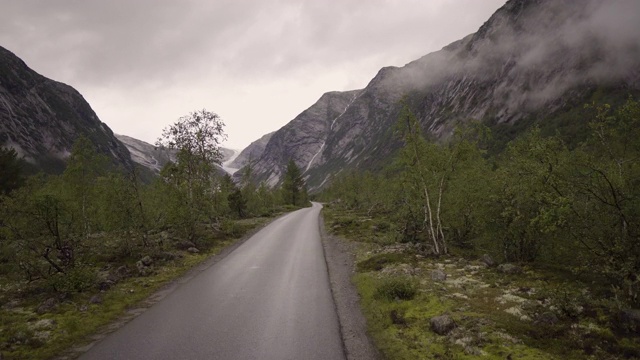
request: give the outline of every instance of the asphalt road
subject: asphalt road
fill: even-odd
[[[157,304],[91,348],[80,359],[230,359],[320,359],[324,360],[345,359],[337,315],[331,293],[318,222],[321,205],[314,203],[313,207],[299,210],[278,219],[249,239],[226,257],[181,286]]]

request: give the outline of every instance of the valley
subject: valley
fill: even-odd
[[[206,109],[183,112],[204,88],[189,68],[143,88],[150,91],[187,79],[195,84],[157,107],[173,114],[171,104],[182,101],[180,114],[151,143],[112,131],[77,89],[37,73],[9,49],[0,49],[0,359],[214,358],[423,359],[640,359],[640,26],[632,15],[640,10],[635,0],[507,0],[472,33],[402,65],[381,67],[367,83],[349,91],[348,78],[334,91],[323,90],[317,100],[241,150],[226,148],[233,141],[225,130],[239,128],[234,119]],[[244,132],[270,122],[267,103],[277,98],[282,107],[298,100],[294,88],[252,104],[244,102],[261,86],[251,85],[251,66],[223,74],[248,85],[212,97],[215,103],[225,98],[251,120]],[[260,59],[266,64],[277,46],[238,58],[232,47],[222,62],[198,68]],[[304,57],[290,63],[280,56],[268,71],[283,71]],[[141,124],[129,124],[139,133],[148,119],[140,118]],[[119,99],[110,92],[98,104]],[[83,82],[92,96],[100,92]]]

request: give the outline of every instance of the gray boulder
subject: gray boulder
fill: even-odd
[[[195,247],[191,247],[186,250],[190,253],[199,253],[199,249],[198,249]]]
[[[447,277],[447,274],[443,271],[438,269],[437,270],[433,270],[431,273],[431,279],[434,281],[442,282],[446,281]]]
[[[496,264],[494,260],[490,255],[486,254],[485,254],[481,257],[480,261],[488,267],[492,267]]]
[[[503,273],[506,274],[512,274],[510,275],[520,274],[524,271],[523,270],[520,266],[513,264],[508,263],[506,264],[502,264],[498,266],[498,270]]]
[[[452,331],[457,326],[453,320],[449,315],[440,315],[430,319],[430,326],[432,330],[436,333],[440,335],[445,335]]]
[[[57,307],[58,303],[57,299],[53,298],[49,298],[46,300],[38,306],[36,312],[39,314],[43,314],[49,312],[53,310]]]

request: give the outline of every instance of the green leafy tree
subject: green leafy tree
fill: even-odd
[[[168,164],[160,173],[170,187],[165,189],[169,198],[168,205],[172,207],[167,213],[175,221],[188,237],[194,240],[198,224],[216,219],[213,210],[217,207],[213,202],[217,201],[216,193],[219,189],[219,184],[215,170],[215,164],[221,164],[222,155],[219,144],[227,138],[223,130],[224,123],[217,114],[204,110],[192,112],[187,116],[182,117],[175,123],[164,130],[162,136],[156,144],[161,147],[177,150],[177,162]]]
[[[297,206],[301,206],[307,201],[307,197],[305,183],[302,177],[302,174],[299,168],[291,158],[287,165],[282,186],[282,193],[285,204]]]
[[[15,189],[21,186],[24,182],[22,161],[18,157],[17,152],[13,149],[0,148],[0,195],[6,195]]]

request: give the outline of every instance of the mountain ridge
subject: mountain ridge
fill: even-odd
[[[254,168],[257,178],[273,186],[281,181],[282,168],[291,157],[303,171],[310,189],[317,189],[347,166],[355,168],[378,168],[391,157],[400,144],[393,131],[403,98],[417,116],[424,131],[436,139],[446,140],[457,126],[473,120],[482,122],[505,133],[520,131],[534,123],[544,123],[544,119],[563,118],[566,126],[577,126],[568,114],[597,98],[600,91],[611,97],[623,97],[640,92],[640,27],[630,15],[619,18],[611,14],[640,13],[640,3],[627,0],[577,2],[565,0],[510,0],[487,20],[478,31],[403,66],[382,68],[364,89],[360,90],[344,110],[334,127],[318,126],[326,121],[326,116],[309,110],[322,105],[325,94],[316,103],[274,134]]]

